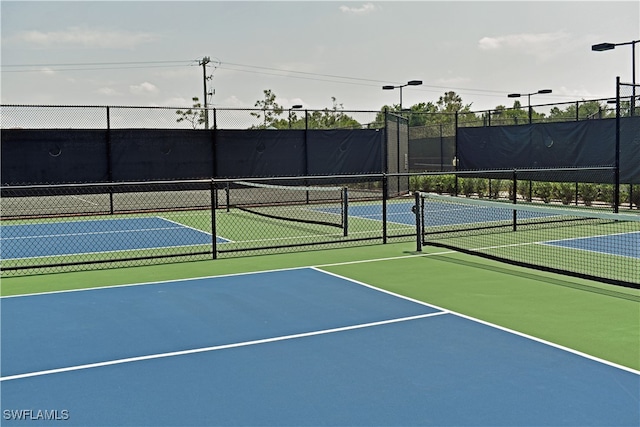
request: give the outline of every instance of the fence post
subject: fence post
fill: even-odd
[[[414,200],[415,204],[413,207],[413,211],[415,215],[416,223],[416,252],[422,252],[422,220],[421,222],[422,214],[422,210],[420,206],[420,198],[419,191],[415,191],[414,196]]]
[[[387,206],[386,202],[388,197],[388,181],[387,174],[383,171],[382,178],[383,193],[382,198],[382,210],[383,240],[383,244],[387,244]]]
[[[106,148],[108,181],[113,183],[112,154],[111,134],[110,117],[110,108],[108,105],[106,108],[106,122],[107,126],[106,133],[106,142],[107,146]],[[113,191],[110,186],[109,193],[110,214],[114,215],[114,210]]]
[[[620,189],[620,78],[618,75],[616,78],[616,124],[615,147],[615,159],[614,182],[614,213],[619,213]]]
[[[454,120],[455,145],[454,146],[454,156],[455,162],[454,160],[453,168],[454,172],[458,172],[458,165],[459,161],[458,152],[458,127],[459,123],[458,118],[459,118],[457,110],[455,113]],[[455,186],[454,188],[455,196],[458,196],[458,175],[459,174],[455,173]]]
[[[212,179],[210,185],[211,209],[211,226],[212,234],[212,259],[217,259],[217,241],[216,218],[216,209],[218,204],[217,197],[217,191],[215,181],[215,179]]]
[[[513,195],[513,199],[512,201],[514,205],[517,204],[517,171],[515,168],[513,171],[513,188],[514,190]],[[513,231],[517,231],[517,211],[514,206],[513,213]]]

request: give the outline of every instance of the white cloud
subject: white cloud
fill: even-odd
[[[131,93],[136,94],[143,94],[156,93],[159,91],[157,87],[151,83],[147,82],[144,82],[139,85],[130,85],[129,88]]]
[[[515,49],[520,50],[535,48],[536,49],[550,47],[554,44],[569,37],[570,35],[561,31],[552,33],[540,33],[536,34],[530,33],[516,34],[494,37],[484,37],[478,41],[478,47],[483,50]]]
[[[214,105],[225,106],[223,107],[240,108],[252,108],[255,106],[252,104],[246,104],[248,103],[242,101],[235,95],[230,95],[232,96],[228,97],[220,102],[215,102],[216,100],[214,99]]]
[[[45,32],[34,30],[20,32],[8,40],[15,42],[23,42],[32,45],[43,47],[59,47],[78,46],[92,48],[131,49],[138,45],[151,42],[159,38],[151,33],[134,32],[126,31],[101,30],[79,27],[71,27],[65,30]]]
[[[478,48],[483,51],[488,52],[529,55],[534,57],[540,61],[547,61],[566,52],[573,43],[571,35],[562,31],[548,33],[530,33],[514,34],[495,37],[484,37],[478,41]]]
[[[101,87],[103,88],[99,88],[96,92],[99,94],[109,96],[115,96],[120,94],[115,90],[115,89],[107,87]]]
[[[48,67],[43,67],[40,71],[42,74],[51,75],[55,74],[55,71]]]
[[[362,15],[371,13],[379,9],[379,8],[371,3],[367,3],[359,7],[351,7],[343,5],[339,8],[341,12],[351,14]]]

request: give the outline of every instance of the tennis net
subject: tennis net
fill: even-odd
[[[417,192],[415,198],[416,229],[418,250],[424,245],[436,246],[522,266],[614,284],[640,288],[640,215],[600,212],[582,208],[561,208],[472,199]]]
[[[342,229],[344,236],[347,236],[348,224],[348,192],[346,187],[326,186],[276,185],[245,181],[232,181],[225,186],[227,211],[233,208],[246,212],[273,219],[302,223],[323,225]]]

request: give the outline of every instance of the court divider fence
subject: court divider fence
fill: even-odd
[[[511,203],[565,207],[580,210],[620,211],[637,215],[640,204],[640,185],[620,187],[619,206],[614,206],[615,169],[608,167],[587,168],[495,170],[454,172],[316,176],[80,184],[2,187],[0,266],[2,277],[190,261],[410,241],[416,239],[414,191],[457,196],[466,199],[489,199]],[[401,193],[389,190],[390,179],[409,181],[409,190]]]

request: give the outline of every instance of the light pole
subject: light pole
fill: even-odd
[[[401,89],[400,90],[400,109],[402,112],[402,89],[407,86],[417,86],[422,85],[423,82],[420,80],[411,80],[406,83],[407,84],[395,86],[393,85],[386,85],[381,88],[384,90],[393,90],[397,88]]]
[[[518,98],[522,96],[527,96],[528,100],[528,112],[529,122],[531,125],[532,121],[531,96],[537,94],[547,94],[552,93],[552,89],[541,89],[535,92],[523,94],[519,93],[513,93],[506,95],[510,98]]]
[[[292,112],[292,110],[297,109],[299,109],[303,107],[301,104],[295,104],[297,105],[292,105],[289,109],[288,121],[289,129],[291,129]]]
[[[631,45],[632,49],[632,89],[631,110],[631,114],[633,117],[635,108],[636,86],[635,53],[635,45],[640,42],[640,40],[632,40],[634,41],[619,43],[603,43],[592,45],[592,51],[603,51],[615,49],[616,46]]]

